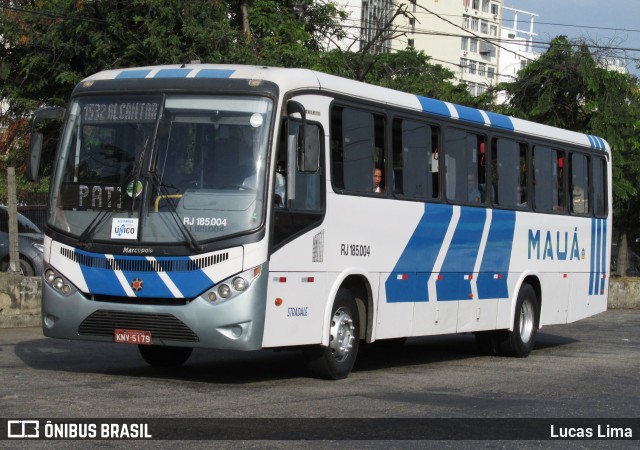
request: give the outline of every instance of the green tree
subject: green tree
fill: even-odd
[[[0,141],[0,177],[6,165],[16,165],[18,175],[24,173],[29,135],[27,116],[41,106],[64,106],[76,84],[86,76],[105,69],[162,64],[181,64],[196,60],[206,63],[240,63],[287,66],[311,66],[323,41],[328,37],[339,39],[342,32],[339,20],[345,16],[335,4],[309,0],[287,1],[265,0],[199,0],[195,1],[169,0],[14,0],[0,2],[0,100],[8,105],[1,113],[0,122],[12,124]],[[246,31],[252,31],[252,39],[247,39]]]

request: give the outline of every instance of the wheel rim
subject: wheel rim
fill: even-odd
[[[533,332],[534,326],[534,319],[535,315],[532,302],[528,299],[525,299],[522,304],[520,315],[520,337],[523,343],[527,343],[531,338]]]
[[[338,362],[345,360],[349,355],[353,348],[353,342],[355,338],[355,326],[349,313],[344,308],[340,308],[335,312],[331,323],[330,338],[330,342],[329,346],[333,356]]]

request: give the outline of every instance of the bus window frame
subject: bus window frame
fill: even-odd
[[[372,104],[362,104],[354,102],[342,101],[342,99],[335,99],[329,106],[329,117],[328,121],[329,129],[329,163],[328,167],[332,191],[340,195],[357,196],[379,198],[389,198],[389,155],[391,142],[390,129],[390,119],[392,116],[390,110],[377,107]],[[383,160],[382,167],[384,168],[383,179],[385,188],[384,192],[378,193],[372,191],[356,190],[348,189],[345,187],[336,186],[334,172],[333,143],[334,139],[333,119],[334,111],[336,108],[357,110],[371,114],[373,119],[374,132],[376,129],[376,116],[382,119],[383,123],[382,130],[384,134],[382,142],[383,143],[382,154]],[[376,168],[375,159],[375,153],[373,153],[373,167]],[[375,148],[376,137],[374,133],[374,150]]]
[[[485,162],[490,151],[490,138],[492,137],[490,133],[483,132],[478,128],[474,126],[466,126],[456,123],[445,122],[445,124],[441,129],[442,131],[440,136],[442,147],[439,151],[439,166],[441,182],[441,189],[443,202],[452,205],[468,206],[486,208],[493,206],[486,192],[486,181],[489,179],[490,171]],[[467,135],[472,134],[478,137],[484,137],[484,141],[485,149],[484,153],[485,163],[484,167],[485,185],[485,190],[484,199],[479,202],[465,202],[448,198],[447,179],[448,173],[446,161],[447,155],[449,151],[448,146],[444,145],[447,141],[447,134],[453,129],[466,133]],[[480,185],[478,180],[478,186]]]
[[[390,179],[391,183],[386,185],[388,190],[390,190],[393,198],[402,201],[410,201],[424,203],[434,203],[438,204],[443,203],[445,197],[443,193],[444,183],[444,167],[440,158],[443,145],[443,124],[433,120],[428,117],[421,117],[420,115],[400,114],[389,114],[387,118],[388,138],[389,143],[388,145],[386,159],[388,163],[386,169]],[[437,129],[438,179],[438,196],[430,198],[419,198],[397,193],[395,189],[394,155],[393,140],[393,125],[396,120],[405,120],[417,122],[431,127],[432,130]]]

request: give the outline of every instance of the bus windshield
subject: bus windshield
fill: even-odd
[[[72,102],[60,149],[52,186],[49,221],[50,225],[85,242],[100,241],[135,241],[147,244],[169,244],[188,243],[192,245],[256,229],[261,225],[263,218],[265,168],[272,107],[272,100],[254,96],[194,96],[180,95],[130,96],[79,97]]]

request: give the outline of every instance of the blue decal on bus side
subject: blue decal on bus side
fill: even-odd
[[[515,130],[513,123],[510,117],[503,115],[487,111],[486,113],[490,120],[492,126],[500,128],[511,131]]]
[[[601,253],[602,259],[601,263],[602,273],[600,279],[600,290],[599,294],[604,296],[605,290],[606,277],[607,269],[606,261],[607,239],[607,224],[606,220],[601,220],[603,232],[602,233],[602,249]]]
[[[589,295],[604,295],[607,271],[606,262],[607,239],[606,220],[602,219],[592,219],[591,234],[590,276],[589,289]]]
[[[386,296],[387,302],[404,302],[429,301],[427,284],[453,215],[453,209],[452,205],[430,204],[425,204],[424,212],[421,218],[391,274],[385,283]]]
[[[193,69],[160,69],[154,76],[154,78],[186,78],[189,73],[191,73]]]
[[[451,117],[450,111],[445,102],[421,96],[417,96],[418,99],[422,107],[424,112],[427,112],[447,117]]]
[[[471,284],[475,263],[479,250],[487,212],[485,208],[461,207],[459,220],[440,272],[442,277],[436,282],[437,296],[438,301],[459,300],[468,300],[472,298]]]
[[[195,78],[229,78],[236,70],[213,69],[201,69],[195,76]]]
[[[492,210],[492,219],[477,281],[478,299],[509,298],[507,280],[511,256],[513,248],[515,228],[515,219],[516,215],[515,211],[497,210]]]
[[[586,134],[588,135],[586,135],[589,140],[591,147],[598,150],[606,151],[606,148],[605,143],[603,139],[599,137]]]
[[[125,70],[121,72],[114,78],[117,79],[135,79],[146,78],[146,77],[150,72],[151,74],[151,70]]]
[[[454,105],[460,119],[466,121],[483,125],[485,124],[485,119],[479,110],[472,108],[464,106],[458,105]]]

